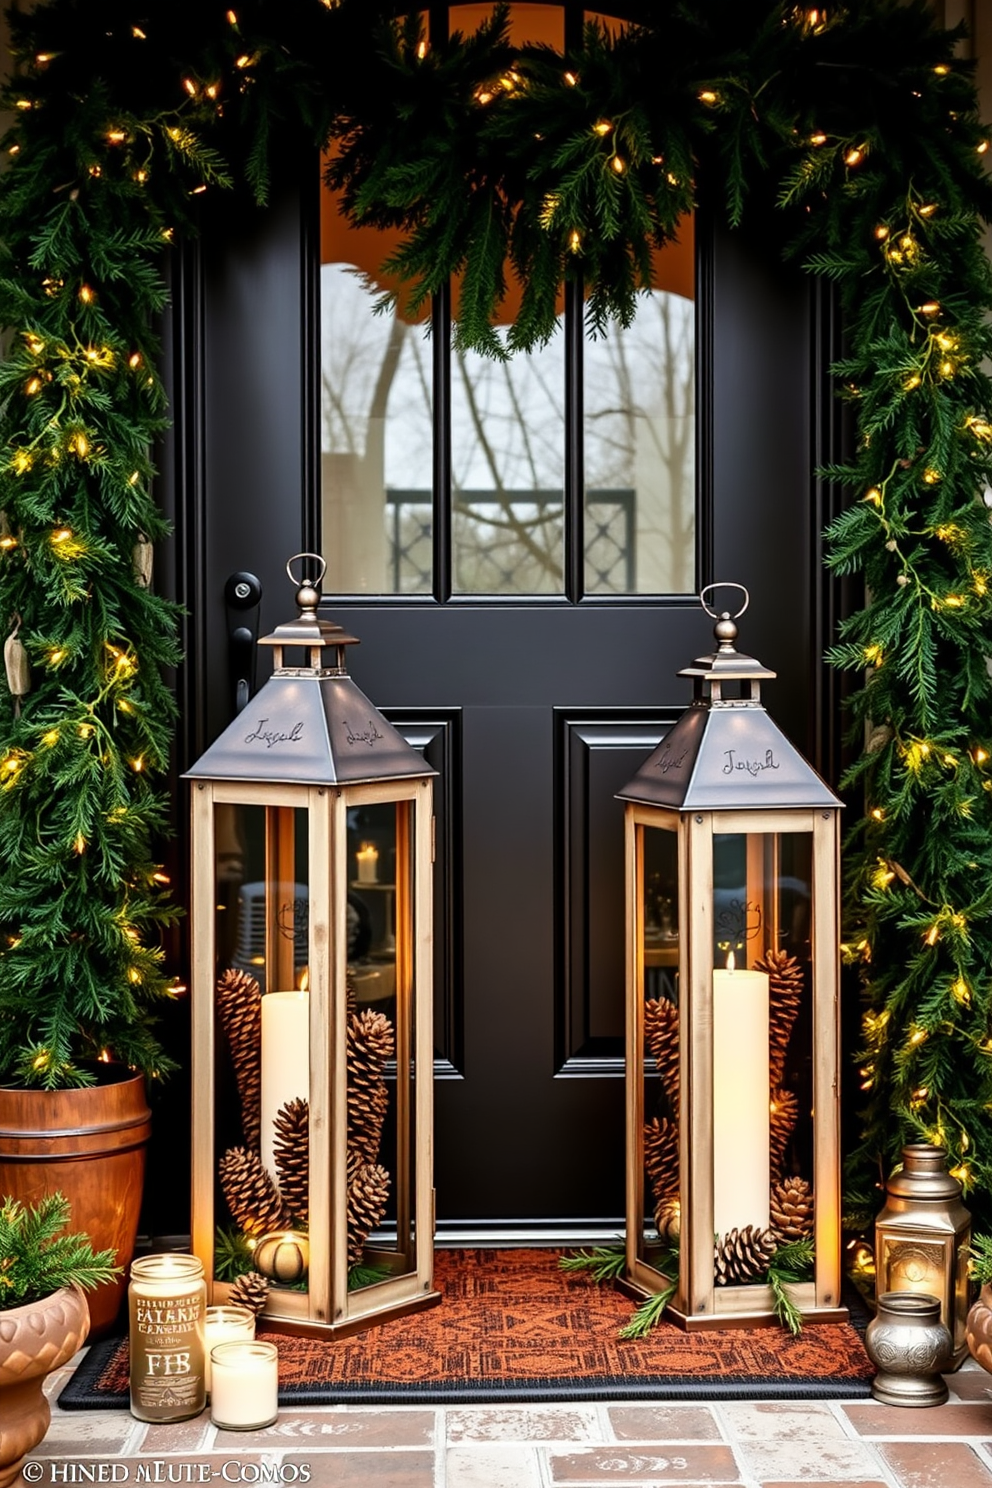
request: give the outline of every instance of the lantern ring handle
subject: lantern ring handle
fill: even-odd
[[[744,595],[744,602],[740,609],[730,618],[735,619],[740,618],[748,608],[750,601],[749,591],[744,585],[730,581],[718,581],[705,586],[699,595],[700,604],[706,613],[716,620],[723,618],[723,614],[719,614],[711,608],[706,602],[705,596],[709,593],[720,588],[731,588],[739,590]]]
[[[286,562],[286,572],[293,583],[298,586],[308,584],[313,587],[319,586],[326,572],[327,567],[326,560],[319,554],[304,551],[294,555]],[[292,566],[297,560],[313,559],[319,566],[319,571],[313,580],[304,579],[302,569],[301,576],[298,580],[292,570]]]

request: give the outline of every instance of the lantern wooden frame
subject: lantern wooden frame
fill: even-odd
[[[718,651],[682,672],[696,679],[696,700],[620,795],[625,802],[627,1166],[625,1289],[640,1297],[675,1288],[667,1313],[688,1330],[777,1323],[773,1293],[767,1284],[716,1285],[714,1249],[714,841],[719,834],[746,838],[747,882],[760,880],[754,851],[769,852],[774,865],[769,882],[777,893],[780,844],[787,833],[808,838],[810,887],[809,967],[812,1052],[812,1147],[815,1259],[813,1280],[789,1288],[805,1320],[842,1321],[848,1315],[841,1303],[839,1069],[839,801],[770,721],[760,704],[759,679],[775,675],[733,649],[736,627],[726,614],[717,625]],[[678,939],[664,951],[665,963],[678,973],[678,1275],[652,1265],[645,1230],[647,1179],[645,1168],[645,931],[646,927],[645,830],[650,827],[673,835],[678,886]],[[774,769],[743,770],[741,781],[725,779],[738,758],[774,762]],[[773,910],[768,921],[774,937],[779,927]]]
[[[432,975],[433,771],[360,692],[345,671],[343,647],[354,639],[316,615],[317,592],[305,584],[297,594],[302,616],[265,639],[277,648],[275,672],[242,718],[263,718],[267,730],[260,743],[252,723],[235,720],[192,770],[192,1062],[193,1066],[192,1249],[204,1264],[210,1303],[226,1303],[231,1286],[215,1277],[215,1203],[219,1155],[217,1148],[217,807],[264,810],[266,991],[292,986],[295,939],[276,932],[279,893],[296,878],[296,812],[306,819],[309,1070],[309,1263],[306,1292],[272,1286],[264,1309],[265,1325],[278,1331],[337,1337],[440,1301],[433,1284],[434,1195],[432,1173],[433,1026]],[[368,1258],[385,1277],[348,1290],[348,895],[351,884],[348,811],[395,805],[395,877],[392,931],[395,937],[395,1066],[388,1080],[395,1120],[395,1163],[390,1173],[395,1213],[395,1245],[371,1239]],[[282,647],[296,644],[311,648],[310,668],[282,667]],[[336,646],[337,666],[322,666],[322,651]],[[292,780],[294,762],[305,778]]]

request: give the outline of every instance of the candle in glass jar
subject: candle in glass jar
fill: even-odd
[[[310,999],[307,991],[273,991],[261,997],[261,1047],[260,1142],[262,1163],[278,1187],[278,1176],[274,1153],[276,1116],[284,1104],[296,1099],[309,1100],[309,1031]]]
[[[190,1254],[165,1253],[142,1257],[132,1262],[129,1295],[130,1410],[138,1420],[169,1423],[197,1415],[205,1404],[204,1363],[204,1319],[206,1292],[201,1261]]]
[[[373,844],[364,843],[356,854],[358,878],[359,883],[376,883],[378,879],[378,852]]]
[[[211,1358],[211,1421],[221,1429],[240,1430],[260,1429],[276,1421],[278,1410],[278,1354],[274,1344],[266,1342],[229,1341],[214,1346]]]
[[[727,968],[713,971],[713,1131],[714,1231],[721,1236],[749,1225],[764,1231],[769,1225],[770,1151],[769,1072],[769,975],[753,970],[735,970],[732,952],[727,958]]]
[[[248,1307],[234,1305],[207,1307],[205,1317],[205,1386],[208,1397],[211,1389],[211,1349],[221,1343],[231,1341],[253,1341],[255,1334],[256,1316]]]

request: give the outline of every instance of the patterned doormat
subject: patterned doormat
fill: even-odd
[[[443,1304],[336,1342],[269,1334],[280,1350],[280,1404],[413,1404],[599,1400],[767,1398],[866,1398],[873,1371],[855,1325],[811,1324],[797,1337],[778,1327],[688,1334],[665,1322],[638,1341],[620,1341],[616,1333],[631,1317],[633,1304],[609,1285],[598,1286],[560,1271],[553,1250],[439,1250],[435,1274]],[[126,1339],[95,1343],[60,1395],[59,1406],[70,1409],[128,1407],[128,1356]]]

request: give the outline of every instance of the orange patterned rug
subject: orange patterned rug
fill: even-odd
[[[814,1323],[794,1338],[784,1329],[726,1330],[689,1334],[665,1322],[636,1342],[617,1339],[618,1329],[630,1319],[634,1304],[615,1290],[560,1271],[554,1250],[438,1250],[435,1281],[445,1297],[441,1305],[337,1342],[271,1335],[279,1347],[281,1404],[498,1402],[560,1400],[794,1397],[807,1399],[865,1397],[873,1371],[855,1326]],[[110,1340],[94,1345],[59,1398],[62,1408],[127,1407],[127,1340]]]

